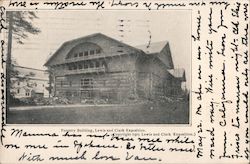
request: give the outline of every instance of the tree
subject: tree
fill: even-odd
[[[11,83],[11,77],[17,75],[17,73],[11,73],[15,70],[12,69],[12,60],[11,62],[12,56],[12,39],[15,39],[16,43],[23,44],[23,40],[27,39],[28,38],[28,34],[37,34],[40,32],[39,28],[35,27],[32,23],[33,20],[38,18],[34,12],[28,11],[7,11],[6,13],[8,32],[8,38],[6,66],[6,85],[7,91],[6,89],[7,95],[6,94],[7,100],[7,106],[9,102],[10,104],[10,95],[11,97],[10,90],[11,86],[10,81]],[[8,110],[8,105],[7,108]]]
[[[47,71],[49,75],[49,86],[45,88],[47,89],[49,93],[49,97],[51,97],[53,90],[53,85],[52,87],[53,83],[52,85],[53,81],[53,72],[51,70],[51,69]]]
[[[40,32],[39,28],[35,27],[32,23],[33,20],[38,18],[35,13],[36,12],[26,11],[7,11],[6,13],[8,25],[7,27],[9,27],[9,34],[13,35],[13,39],[15,39],[19,44],[23,44],[23,40],[28,38],[28,34],[37,34]]]

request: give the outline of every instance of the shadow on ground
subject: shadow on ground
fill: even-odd
[[[36,107],[36,109],[20,110],[16,109],[14,110],[10,109],[7,116],[7,123],[10,124],[189,124],[189,106],[188,102],[179,102],[177,103],[168,103],[146,104],[119,105],[101,106],[102,105],[90,106],[83,106],[85,105],[78,106],[50,107]]]

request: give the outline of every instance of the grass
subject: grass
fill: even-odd
[[[185,124],[189,123],[189,107],[188,102],[174,102],[176,103],[146,104],[120,105],[100,106],[102,105],[92,106],[70,106],[58,107],[51,108],[41,106],[35,109],[19,110],[14,110],[10,109],[7,116],[7,123],[10,124],[68,124],[135,124]],[[22,109],[22,107],[19,108]]]

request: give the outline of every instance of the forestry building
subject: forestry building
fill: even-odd
[[[134,47],[126,44],[100,33],[90,35],[69,41],[62,44],[59,48],[48,60],[45,64],[51,75],[54,96],[66,98],[75,102],[84,102],[88,100],[99,101],[106,101],[119,103],[126,102],[130,100],[136,100],[155,99],[164,96],[170,97],[180,95],[183,91],[181,87],[181,83],[186,81],[184,69],[174,69],[174,66],[168,42],[160,42]]]

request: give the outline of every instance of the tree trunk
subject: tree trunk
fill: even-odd
[[[7,99],[6,106],[6,114],[9,110],[10,102],[11,91],[10,93],[11,83],[10,85],[11,79],[11,74],[10,76],[12,68],[11,60],[12,52],[11,53],[12,49],[12,37],[13,21],[13,12],[9,11],[8,13],[7,11],[9,18],[9,22],[8,39],[8,43],[6,64],[6,101]]]

